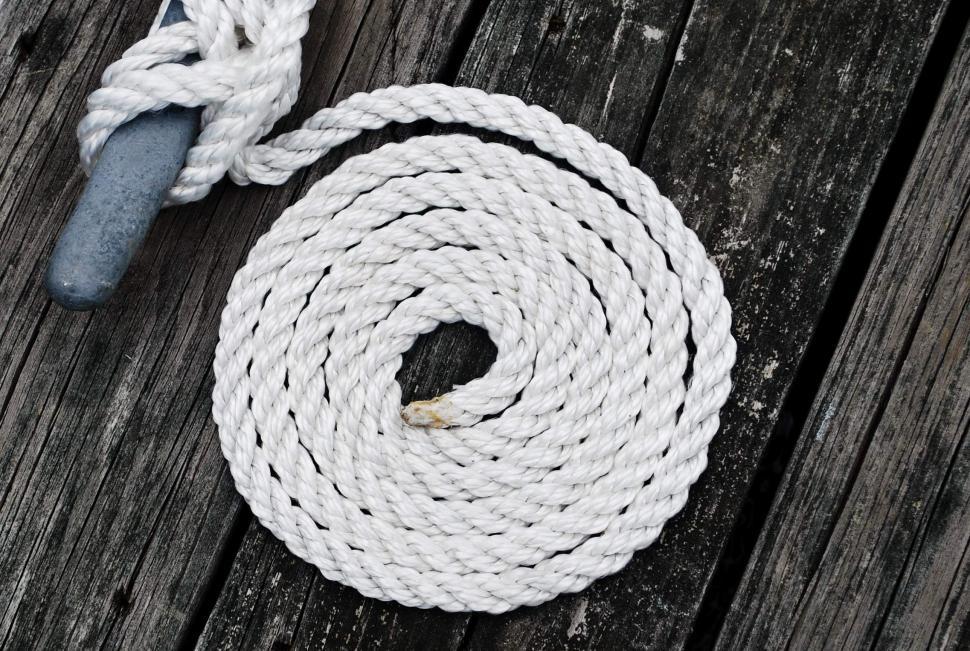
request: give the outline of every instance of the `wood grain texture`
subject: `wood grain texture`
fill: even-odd
[[[710,453],[710,467],[660,541],[620,573],[579,594],[500,617],[443,614],[376,602],[325,580],[252,520],[231,485],[209,415],[217,321],[230,280],[256,238],[311,183],[351,155],[426,127],[394,128],[360,138],[279,188],[221,186],[203,203],[162,216],[116,298],[101,313],[71,314],[49,304],[40,284],[43,266],[82,184],[72,132],[99,74],[149,23],[157,1],[40,0],[0,6],[0,397],[0,647],[151,647],[196,643],[201,647],[586,648],[669,648],[683,645],[734,519],[902,113],[947,0],[872,1],[492,0],[482,18],[483,0],[336,0],[318,5],[306,40],[301,100],[279,130],[353,92],[390,84],[446,80],[519,95],[579,124],[638,161],[682,210],[724,273],[740,345],[735,390]],[[940,462],[925,484],[904,457],[877,464],[835,492],[870,507],[889,483],[879,470],[908,471],[902,498],[933,494],[935,501],[909,507],[905,532],[882,531],[914,545],[882,566],[900,577],[879,630],[830,617],[846,642],[879,634],[887,641],[961,641],[961,614],[967,611],[965,537],[967,456],[963,439],[931,436],[935,422],[959,431],[952,386],[966,383],[965,358],[933,345],[966,340],[966,321],[953,297],[966,283],[953,261],[966,258],[965,240],[951,234],[950,257],[938,264],[940,288],[909,332],[915,343],[897,353],[897,383],[905,377],[909,410],[894,412],[898,430],[886,430],[886,455],[905,451],[888,443],[897,431],[924,437],[909,461]],[[456,325],[421,339],[398,378],[407,395],[429,396],[482,373],[494,354],[480,330]],[[869,574],[848,574],[852,557],[832,553],[811,559],[813,608],[824,606],[825,586],[879,588]],[[910,398],[919,392],[942,402],[924,415]],[[927,633],[922,613],[952,613]],[[860,535],[859,523],[844,522],[845,535]],[[872,514],[872,537],[886,521]]]
[[[4,4],[5,33],[13,47],[0,65],[4,93],[0,105],[2,168],[0,172],[0,393],[3,397],[0,436],[0,645],[7,648],[154,647],[195,639],[194,618],[219,577],[222,555],[243,513],[223,461],[210,415],[211,363],[219,316],[229,282],[256,238],[292,200],[297,187],[236,189],[223,185],[205,202],[162,215],[116,297],[104,310],[91,314],[68,313],[50,304],[41,286],[42,272],[54,240],[83,184],[73,135],[86,94],[95,87],[100,71],[149,26],[158,3],[61,2]],[[323,2],[312,15],[312,28],[304,43],[304,87],[296,112],[301,117],[349,92],[383,83],[425,80],[446,64],[450,46],[470,3],[461,0],[424,6],[424,12],[362,1]]]
[[[970,50],[970,35],[967,31],[851,316],[817,397],[720,638],[720,647],[802,648],[827,644],[838,647],[967,648],[970,644],[970,488],[970,238]]]
[[[676,42],[672,38],[683,9],[682,3],[641,0],[623,3],[574,1],[529,3],[497,1],[490,4],[460,71],[457,83],[501,90],[553,108],[566,120],[575,121],[632,156],[662,79],[665,60],[672,59]],[[322,579],[315,567],[294,560],[291,554],[255,521],[247,531],[224,590],[208,622],[198,646],[206,648],[264,648],[274,643],[291,644],[296,648],[456,648],[465,634],[470,615],[415,610],[362,597],[355,591]],[[463,326],[438,328],[432,336],[422,337],[407,357],[399,375],[405,402],[414,397],[430,398],[484,373],[494,357],[494,348],[480,329]],[[408,132],[400,129],[395,140]]]
[[[657,544],[641,553],[617,576],[601,580],[580,594],[496,618],[478,617],[469,640],[472,649],[505,648],[678,648],[694,628],[698,608],[735,518],[829,291],[839,262],[857,223],[936,30],[945,2],[904,2],[859,0],[835,3],[790,0],[766,2],[699,0],[693,7],[641,164],[680,209],[723,273],[734,316],[739,348],[732,395],[722,413],[722,427],[709,450],[709,467],[691,493],[685,510],[668,524]]]

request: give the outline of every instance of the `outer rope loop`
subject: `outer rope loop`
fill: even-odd
[[[717,427],[717,413],[727,395],[735,348],[717,273],[690,232],[667,215],[635,215],[585,180],[545,160],[466,136],[419,137],[353,158],[318,183],[260,239],[232,284],[217,346],[214,414],[236,484],[264,525],[328,576],[372,596],[421,607],[499,612],[583,588],[597,577],[614,572],[657,537],[664,522],[682,507],[688,489],[706,465],[706,446]],[[419,334],[456,319],[484,326],[498,349],[498,358],[486,375],[430,401],[400,407],[401,390],[394,379],[404,353]],[[689,299],[675,265],[695,274]],[[669,204],[648,195],[638,203],[664,210]],[[644,221],[666,228],[663,247]],[[620,187],[653,188],[640,181]],[[622,175],[643,176],[628,165]],[[687,336],[697,349],[690,359]]]
[[[735,349],[720,275],[675,208],[621,153],[547,111],[511,97],[433,84],[360,93],[309,118],[301,129],[255,145],[295,100],[299,44],[311,2],[193,0],[190,25],[159,29],[110,68],[82,127],[82,150],[90,162],[109,131],[139,112],[169,102],[207,104],[206,127],[169,199],[176,202],[200,198],[227,170],[236,182],[278,183],[364,130],[423,119],[460,123],[517,137],[572,166],[580,175],[508,146],[461,135],[418,137],[349,159],[286,211],[254,247],[230,287],[216,351],[213,413],[235,485],[263,524],[328,578],[354,587],[366,595],[419,607],[500,612],[582,589],[597,578],[615,572],[656,539],[706,465],[706,452],[728,393]],[[485,375],[437,397],[403,406],[395,376],[416,337],[455,320],[482,326],[496,345],[498,358]],[[188,68],[170,63],[195,48],[207,59]],[[226,35],[228,23],[244,31],[249,47]],[[249,76],[242,62],[265,62]]]

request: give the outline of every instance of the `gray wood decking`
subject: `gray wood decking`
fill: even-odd
[[[119,293],[105,309],[85,314],[62,311],[42,291],[42,273],[53,242],[83,184],[73,132],[102,69],[150,25],[158,0],[40,0],[0,3],[0,526],[0,648],[475,648],[671,648],[718,645],[724,648],[967,648],[970,644],[970,442],[970,130],[970,6],[948,0],[319,0],[304,47],[304,80],[298,104],[282,129],[355,91],[434,80],[520,95],[595,133],[638,163],[676,203],[725,276],[739,347],[734,389],[709,456],[709,468],[656,546],[639,553],[626,569],[581,593],[498,617],[414,610],[361,597],[298,560],[255,521],[231,485],[209,412],[216,328],[229,282],[255,240],[296,197],[347,157],[431,128],[421,124],[369,133],[277,188],[219,186],[206,201],[162,214]],[[399,377],[406,394],[428,397],[481,373],[491,361],[490,342],[475,328],[453,325],[420,340]]]

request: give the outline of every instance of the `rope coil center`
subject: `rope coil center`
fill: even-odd
[[[365,595],[420,607],[501,612],[583,589],[596,578],[615,572],[657,538],[665,522],[682,508],[689,488],[706,466],[706,452],[728,393],[735,350],[720,275],[673,205],[623,155],[579,128],[517,98],[437,85],[418,85],[358,94],[310,118],[300,129],[261,145],[225,138],[221,165],[241,179],[276,184],[364,130],[422,119],[462,123],[515,136],[568,163],[578,174],[539,157],[465,135],[424,136],[351,158],[288,209],[254,247],[230,287],[216,351],[213,413],[234,480],[256,516],[296,554],[317,566],[327,578],[353,586]],[[403,355],[419,335],[456,320],[484,327],[497,348],[497,359],[485,375],[433,399],[400,407],[401,389],[395,380]],[[172,200],[205,194],[212,175],[198,185],[191,160]],[[115,75],[110,83],[143,90],[152,84]],[[176,91],[153,95],[152,103],[181,101]],[[103,133],[89,129],[87,150],[96,151]]]

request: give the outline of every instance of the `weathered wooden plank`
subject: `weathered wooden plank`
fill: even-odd
[[[826,3],[793,0],[716,2],[700,0],[694,6],[641,163],[695,228],[724,275],[739,347],[733,395],[722,414],[722,427],[709,452],[709,468],[692,491],[686,509],[667,526],[659,543],[639,554],[621,574],[595,583],[581,594],[495,618],[477,618],[469,648],[674,648],[682,645],[692,629],[700,603],[816,321],[932,40],[945,2],[901,2],[860,0]]]
[[[211,361],[220,313],[229,281],[254,241],[292,200],[296,184],[281,188],[219,188],[208,201],[161,216],[118,295],[105,310],[92,314],[69,313],[51,306],[41,287],[42,268],[82,183],[73,134],[85,98],[102,70],[152,21],[158,2],[107,3],[55,1],[3,4],[11,55],[0,64],[4,92],[0,105],[0,149],[4,163],[0,175],[0,365],[0,482],[0,646],[153,648],[196,638],[194,617],[219,579],[221,555],[243,513],[228,476],[210,416]],[[311,31],[305,40],[304,92],[295,113],[304,116],[340,95],[381,83],[427,80],[448,63],[448,47],[469,10],[470,2],[412,3],[410,9],[362,0],[323,2],[313,14]],[[390,35],[407,32],[408,40],[397,47]]]
[[[147,2],[124,4],[47,2],[17,4],[8,16],[13,58],[2,99],[2,142],[4,166],[0,178],[3,274],[0,278],[0,304],[3,411],[0,423],[0,466],[4,492],[0,506],[0,543],[5,551],[0,561],[0,591],[3,595],[0,634],[4,646],[19,646],[26,640],[55,645],[89,638],[90,615],[70,617],[56,605],[75,598],[74,609],[86,607],[71,592],[79,585],[72,557],[104,543],[102,536],[111,534],[111,518],[125,512],[124,506],[109,501],[109,509],[93,517],[90,501],[98,495],[106,469],[130,457],[101,434],[106,429],[121,431],[136,400],[130,388],[146,383],[146,377],[127,376],[126,391],[105,390],[112,378],[125,379],[131,361],[146,350],[134,333],[150,331],[151,322],[137,328],[102,320],[101,334],[89,337],[84,346],[78,344],[92,319],[51,310],[40,285],[40,273],[52,242],[81,181],[71,135],[82,97],[109,58],[121,53],[133,24],[147,25],[156,8]],[[114,617],[117,609],[109,605],[116,590],[124,594],[124,583],[113,558],[99,559],[96,555],[84,563],[87,576],[103,582],[87,596],[103,607],[104,621]],[[129,348],[108,351],[111,335],[131,336]],[[185,395],[181,408],[187,415],[193,407],[193,395]],[[130,524],[132,530],[153,525],[138,516]],[[75,396],[86,394],[87,403],[74,401]],[[150,403],[146,401],[138,409],[144,415]],[[118,477],[117,487],[125,487],[125,477]],[[165,342],[157,341],[156,357]],[[218,525],[207,536],[217,536]],[[107,560],[100,569],[95,561]]]
[[[458,83],[498,89],[550,107],[633,156],[663,79],[665,62],[674,58],[676,24],[683,19],[684,2],[648,0],[621,3],[572,1],[526,3],[494,0],[489,6],[460,73]],[[226,585],[199,643],[203,647],[265,647],[274,643],[291,643],[297,648],[314,648],[324,645],[340,648],[457,648],[470,616],[412,609],[361,597],[357,592],[324,580],[313,566],[295,561],[286,549],[254,521],[247,533]],[[494,349],[481,330],[461,326],[443,327],[416,343],[399,376],[406,402],[413,396],[430,398],[484,372],[494,356]]]
[[[970,612],[967,582],[970,577],[970,483],[970,309],[970,132],[970,35],[967,31],[866,279],[798,443],[783,483],[718,641],[722,648],[830,645],[835,647],[966,648],[970,643]]]
[[[786,209],[781,228],[783,232],[797,228],[791,223],[792,214],[784,201],[798,202],[809,198],[808,206],[795,216],[811,219],[820,213],[828,220],[819,223],[836,228],[830,238],[824,238],[807,259],[799,261],[796,271],[802,270],[804,266],[837,260],[839,248],[851,230],[861,199],[868,188],[862,180],[868,174],[871,177],[898,116],[898,110],[909,86],[906,83],[895,86],[887,84],[889,91],[875,91],[895,74],[909,80],[920,59],[928,35],[934,23],[936,5],[920,9],[878,5],[873,11],[882,11],[888,16],[886,27],[865,27],[875,20],[867,10],[848,2],[845,16],[838,16],[832,20],[848,17],[849,30],[863,26],[859,33],[835,30],[847,42],[851,34],[852,45],[865,54],[853,59],[847,43],[840,43],[841,51],[831,56],[824,51],[830,45],[819,36],[814,40],[808,39],[803,31],[795,34],[803,40],[808,39],[808,46],[814,44],[817,49],[808,51],[807,59],[793,70],[802,75],[797,81],[795,89],[780,83],[781,97],[769,97],[770,91],[779,87],[778,81],[763,78],[766,67],[772,76],[784,72],[784,65],[764,55],[772,53],[771,47],[781,48],[785,43],[778,34],[796,23],[785,23],[783,12],[792,10],[784,2],[779,14],[782,19],[773,23],[774,16],[762,17],[762,27],[752,40],[756,40],[753,54],[737,55],[747,67],[731,60],[726,63],[724,52],[736,54],[753,48],[741,38],[751,28],[750,17],[740,16],[744,28],[732,27],[732,21],[745,12],[740,6],[724,8],[723,13],[711,20],[709,8],[701,7],[708,13],[701,12],[701,17],[695,21],[696,25],[689,31],[690,38],[682,52],[686,57],[710,51],[709,58],[723,65],[715,69],[708,78],[696,71],[691,73],[680,70],[690,64],[689,58],[675,72],[675,81],[682,74],[680,92],[667,94],[666,104],[672,106],[667,114],[661,111],[658,130],[660,141],[653,140],[648,148],[652,152],[665,152],[669,146],[678,146],[683,141],[689,146],[683,156],[669,162],[664,155],[648,154],[646,167],[664,185],[684,209],[689,221],[708,230],[703,236],[710,245],[711,238],[731,231],[726,225],[732,219],[752,212],[756,218],[749,227],[755,234],[748,256],[735,252],[729,247],[714,251],[722,256],[717,259],[728,269],[729,286],[740,284],[736,279],[765,262],[777,265],[777,256],[771,255],[770,247],[785,241],[783,238],[771,238],[771,219],[780,206]],[[169,385],[179,384],[179,386],[169,386],[169,392],[179,392],[189,406],[175,404],[163,394],[153,412],[132,420],[133,429],[127,429],[129,440],[138,438],[138,427],[157,422],[157,418],[164,418],[166,413],[182,414],[191,410],[196,396],[201,396],[203,404],[210,388],[206,370],[204,379],[195,379],[190,371],[207,366],[209,353],[205,346],[211,346],[215,327],[205,318],[191,319],[196,310],[205,317],[216,314],[228,279],[251,242],[253,233],[265,227],[265,219],[262,217],[254,231],[233,234],[229,219],[211,218],[198,220],[203,225],[190,227],[168,223],[155,230],[163,234],[153,235],[152,247],[146,255],[150,259],[141,266],[141,283],[157,285],[162,290],[159,296],[141,300],[137,291],[130,291],[127,297],[134,305],[123,305],[122,320],[133,320],[135,323],[118,323],[103,318],[87,319],[69,318],[58,315],[62,320],[49,330],[45,319],[39,325],[36,322],[16,322],[15,327],[21,329],[15,341],[19,347],[11,353],[11,358],[20,350],[15,367],[21,369],[10,379],[12,408],[22,408],[25,404],[35,405],[36,396],[45,396],[45,392],[65,390],[64,378],[54,377],[53,369],[68,366],[75,357],[65,352],[65,342],[76,342],[84,337],[96,339],[94,344],[82,343],[75,368],[80,370],[82,382],[93,383],[94,387],[85,387],[78,395],[68,395],[63,404],[78,412],[78,405],[84,405],[81,399],[92,396],[108,398],[103,405],[80,409],[80,413],[68,417],[74,419],[68,422],[76,424],[76,431],[97,431],[97,428],[107,426],[109,432],[103,440],[102,449],[122,449],[116,423],[111,421],[108,407],[114,397],[115,404],[126,404],[117,397],[127,391],[129,396],[141,396],[139,380],[158,368],[167,376]],[[621,586],[612,595],[590,591],[589,595],[564,600],[560,605],[550,605],[547,609],[523,611],[524,616],[517,621],[513,617],[498,620],[482,619],[474,632],[482,636],[476,639],[503,639],[508,642],[531,642],[538,647],[542,635],[547,635],[549,644],[557,644],[571,633],[570,639],[575,645],[588,644],[590,641],[628,641],[637,646],[644,646],[650,638],[643,630],[629,629],[629,638],[611,637],[603,633],[609,623],[593,617],[597,612],[617,615],[613,626],[628,626],[632,617],[642,618],[648,626],[658,622],[659,643],[670,638],[670,630],[674,636],[682,635],[684,617],[672,617],[674,624],[666,625],[661,621],[664,603],[656,588],[666,580],[672,582],[671,568],[661,568],[668,573],[657,573],[658,578],[643,568],[652,568],[638,560],[632,568],[618,578],[603,582],[607,592],[611,589],[608,586]],[[737,154],[730,144],[743,149],[741,145],[748,144],[748,151],[742,151],[741,162],[759,161],[758,157],[768,152],[756,149],[760,143],[752,135],[771,133],[763,119],[750,133],[745,132],[748,120],[737,114],[721,115],[732,111],[755,90],[752,112],[770,120],[766,123],[782,130],[782,133],[774,138],[773,146],[792,145],[784,154],[794,160],[803,155],[811,159],[814,155],[825,159],[810,168],[806,180],[810,184],[813,172],[817,175],[819,168],[839,174],[846,173],[847,195],[844,202],[826,198],[821,200],[808,196],[806,186],[797,188],[798,192],[778,192],[782,198],[776,201],[768,191],[772,184],[783,180],[797,187],[799,184],[791,179],[795,168],[787,160],[776,168],[766,164],[759,174],[750,175],[750,167],[741,169],[737,183],[738,189],[732,187],[731,192],[744,195],[737,203],[729,203],[729,210],[717,211],[718,202],[727,199],[718,187],[727,188],[734,171],[732,156]],[[835,155],[832,143],[838,137],[824,129],[819,130],[822,142],[812,142],[807,137],[791,138],[783,131],[801,126],[818,126],[828,124],[826,121],[849,117],[840,113],[838,108],[825,104],[815,117],[790,114],[797,112],[795,109],[811,103],[797,100],[813,99],[810,92],[813,83],[825,89],[838,90],[840,87],[829,78],[818,79],[810,66],[811,63],[841,61],[855,65],[870,65],[873,70],[873,87],[867,87],[857,66],[856,72],[847,75],[846,96],[855,101],[857,96],[862,96],[862,102],[855,102],[867,119],[869,111],[888,110],[889,115],[884,121],[874,121],[874,124],[865,127],[856,127],[845,136],[850,144],[843,152],[850,160],[844,164],[834,164],[822,154]],[[717,543],[707,543],[707,535],[722,536],[730,509],[718,511],[717,504],[730,503],[739,493],[736,487],[746,482],[744,473],[730,474],[724,494],[704,502],[718,525],[709,529],[698,528],[698,516],[693,514],[699,507],[693,507],[683,522],[692,523],[687,531],[693,530],[693,535],[684,537],[673,547],[682,549],[680,555],[664,556],[655,552],[647,552],[647,558],[657,558],[650,563],[671,564],[675,571],[686,566],[681,563],[683,556],[693,552],[691,545],[698,545],[700,552],[692,567],[688,562],[687,567],[695,570],[689,570],[687,578],[692,579],[683,583],[670,602],[676,606],[698,597],[710,567],[711,559],[716,556]],[[804,277],[796,274],[773,286],[764,281],[764,271],[760,278],[755,273],[755,289],[747,288],[746,301],[741,303],[748,306],[758,305],[755,299],[785,295],[779,290],[790,290],[808,284],[809,300],[806,304],[760,321],[755,310],[746,320],[749,328],[742,339],[742,346],[770,334],[772,329],[786,322],[778,319],[803,317],[804,323],[798,323],[794,329],[794,345],[779,350],[782,354],[790,354],[793,359],[785,360],[786,366],[782,370],[788,373],[801,351],[819,302],[816,297],[824,295],[826,282],[831,278],[826,273],[806,274]],[[791,375],[775,374],[779,360],[769,360],[764,366],[748,365],[748,375],[741,389],[752,393],[741,393],[753,397],[747,407],[756,413],[765,412],[767,414],[776,408],[778,397],[787,385]],[[735,419],[726,418],[727,426],[721,440],[727,440],[731,445],[724,444],[723,455],[743,450],[743,443],[754,441],[753,449],[758,447],[768,429],[768,422],[774,418],[754,419],[755,433],[741,430],[743,423],[738,415],[742,407],[734,407]],[[216,198],[203,207],[206,212],[225,209],[228,202],[230,209],[236,207],[245,214],[252,214],[254,199],[275,206],[286,191],[246,190],[246,199],[240,200],[237,193],[227,192],[222,199]],[[475,74],[493,75],[493,88],[510,92],[530,93],[531,86],[541,86],[546,82],[542,79],[517,78],[500,68],[484,69],[476,73],[466,73],[464,80],[474,80]],[[176,285],[179,289],[173,295],[168,288],[179,279],[182,279],[182,264],[170,262],[163,268],[160,260],[170,260],[168,253],[183,253],[185,255],[174,259],[190,259],[192,256],[203,256],[207,264],[194,271],[186,285]],[[148,589],[144,589],[143,577],[132,583],[133,589],[119,592],[117,601],[121,604],[131,601],[134,611],[147,605]],[[139,359],[137,368],[122,361],[125,358],[107,344],[110,343],[113,347],[117,339],[125,340],[126,346],[121,348],[144,355],[144,360]],[[18,457],[18,453],[23,454],[22,447],[31,428],[11,429],[17,436],[10,442],[13,451],[2,459]],[[563,41],[549,36],[548,32],[569,31],[569,17],[554,20],[550,17],[546,36],[556,47]],[[650,115],[650,108],[635,114],[636,119],[630,119],[628,112],[619,112],[610,124],[620,121],[625,129],[629,124],[638,124]],[[160,353],[158,347],[177,341],[178,350],[167,354],[177,356],[181,364],[172,369],[171,376],[164,370],[173,361]],[[199,494],[200,486],[183,487],[180,482],[161,483],[182,498]],[[158,480],[157,470],[153,468],[140,468],[134,478],[143,482],[138,488],[146,485],[154,487],[153,482]],[[205,236],[212,239],[225,236],[227,244],[206,252],[194,239]],[[21,383],[23,374],[36,379],[38,365],[44,365],[49,376],[37,379],[32,386],[35,390],[27,394]],[[769,385],[765,388],[766,395],[774,399],[766,403],[760,401],[760,394],[752,392],[761,387],[757,378],[750,378],[756,369],[771,376],[761,383]],[[150,462],[154,456],[168,451],[145,446],[133,452],[144,465]],[[107,516],[103,529],[119,528],[133,536],[126,518]],[[161,319],[155,324],[156,311],[164,315],[176,314],[172,318],[206,321],[204,324],[170,324]],[[200,516],[198,510],[189,512],[184,523],[175,523],[180,534],[184,533],[183,528],[197,526]],[[36,285],[11,283],[12,295],[30,294],[32,296],[36,295]],[[514,60],[518,50],[500,47],[503,39],[498,39],[488,48],[494,58],[501,55],[493,53],[511,52]],[[26,209],[16,216],[28,215],[40,227],[50,222],[49,211],[39,217]],[[225,535],[201,538],[199,546],[204,553],[207,546],[220,545]],[[561,108],[553,102],[542,100],[541,93],[533,90],[533,99],[560,110],[570,119],[581,119],[568,115],[569,107]],[[637,585],[631,588],[623,577],[635,576],[637,581],[643,581],[646,575],[650,582],[658,581],[645,587],[642,592]],[[710,162],[712,165],[703,182],[689,172]],[[74,186],[68,185],[69,193],[76,193],[77,177],[71,177],[73,168],[62,167],[62,179],[73,179]],[[723,149],[716,149],[711,159],[704,158],[702,144],[727,146]],[[747,451],[730,462],[740,466],[753,465]],[[36,505],[51,493],[38,489],[27,503]],[[49,358],[36,351],[41,343],[61,351],[60,357],[47,351]],[[179,602],[189,610],[198,603],[197,592]],[[63,455],[70,456],[78,451],[72,441],[62,442]],[[588,38],[593,31],[582,29],[583,21],[575,28],[575,39]],[[735,82],[739,89],[731,103],[724,99],[734,86],[723,83],[725,79]],[[70,580],[81,586],[91,576],[86,569]],[[693,205],[691,201],[694,194],[714,202],[706,204],[708,208]],[[100,467],[86,458],[79,464],[83,473]],[[63,198],[56,196],[45,198],[48,209],[56,209]],[[91,519],[82,510],[76,517],[83,521],[79,524],[74,522],[75,528],[84,528]],[[316,596],[307,602],[307,612],[312,613],[315,605],[329,596]],[[737,65],[744,74],[736,77],[723,69],[724,65]],[[685,90],[691,74],[699,77],[699,85],[692,91]],[[36,415],[34,424],[39,425],[37,432],[59,432],[48,428],[50,421],[40,423]],[[422,631],[418,627],[425,625],[425,621],[415,620],[409,629],[409,634],[416,635]],[[179,434],[177,429],[166,429],[163,433],[184,443],[185,436]],[[554,93],[564,84],[560,78],[559,82],[546,84],[544,92]],[[206,473],[207,468],[192,469],[202,483],[212,476]],[[601,59],[593,58],[583,59],[585,68],[595,68],[601,64]],[[705,143],[705,137],[721,136],[722,130],[733,138]],[[196,419],[196,413],[204,414],[207,408],[196,408],[190,417],[197,425],[203,422],[202,418]],[[15,257],[17,251],[11,246],[9,252],[4,244],[7,261],[18,262]],[[742,229],[738,234],[742,239],[725,240],[736,248],[748,233]],[[758,55],[769,62],[762,68],[750,64]],[[114,367],[127,374],[125,382],[114,379]],[[705,481],[695,493],[694,500],[698,499],[697,493],[704,495],[710,482]],[[691,120],[701,117],[705,123],[690,131]],[[317,634],[311,626],[297,630],[299,635]],[[581,6],[568,15],[584,16],[588,9]],[[534,51],[544,52],[546,46],[534,46],[533,54],[529,55],[528,47],[524,50],[525,56],[535,56]],[[892,40],[889,52],[879,52],[877,47]],[[212,459],[219,455],[208,450],[198,458]],[[211,428],[201,430],[203,438],[212,441]],[[162,572],[171,564],[155,557]],[[637,147],[618,142],[629,153],[636,152]],[[772,37],[772,30],[779,30],[774,38],[767,38],[766,44],[757,39],[764,39],[766,31]],[[537,636],[531,637],[522,633],[527,628],[535,628]],[[17,195],[21,209],[26,205],[25,195]],[[69,440],[62,425],[58,440]],[[69,134],[63,134],[57,143],[69,143]],[[586,125],[595,131],[594,118],[588,118]],[[88,622],[81,626],[89,631],[98,629]],[[203,214],[202,209],[184,211],[186,214]],[[31,465],[14,464],[16,468],[26,467],[25,473],[29,473]],[[174,237],[181,244],[172,247],[168,242]],[[664,554],[670,554],[670,544],[662,545]],[[823,12],[818,19],[824,21],[832,16]],[[196,452],[187,453],[185,458],[197,459]],[[26,233],[25,221],[19,227],[22,229],[15,234]],[[70,631],[70,639],[85,639]],[[99,494],[88,496],[88,501],[100,499]],[[765,158],[774,164],[776,156],[766,155]],[[131,463],[122,457],[115,465]],[[140,324],[146,317],[152,322],[148,326]],[[664,44],[665,52],[671,54],[669,42]],[[65,418],[60,412],[46,417]],[[744,169],[749,169],[748,184],[745,181]],[[652,90],[657,88],[652,77],[649,86]],[[644,38],[657,32],[642,31]],[[126,496],[134,495],[140,497],[134,488]],[[40,243],[49,249],[50,239]],[[147,398],[134,398],[135,401],[150,402]],[[168,526],[172,522],[164,519],[161,526]],[[806,20],[804,12],[794,18]],[[211,575],[211,568],[205,568],[203,574]],[[21,595],[17,603],[29,602]],[[186,578],[186,585],[199,583]],[[629,90],[632,87],[621,84],[621,90]],[[656,21],[642,23],[656,27]],[[220,490],[225,489],[225,482],[218,484]],[[558,51],[553,58],[558,59],[563,54]],[[147,337],[144,347],[139,337]],[[264,216],[271,211],[265,208],[261,213]],[[380,617],[374,618],[373,623],[380,624]],[[113,335],[110,328],[115,326],[118,330]],[[112,494],[112,499],[117,499],[121,493]],[[40,232],[50,238],[54,233]],[[119,548],[108,545],[109,552]],[[138,532],[140,524],[131,525]],[[76,119],[76,113],[67,124],[73,124],[73,119]],[[152,567],[152,563],[143,563],[144,567]],[[713,451],[716,462],[718,447]],[[157,390],[158,381],[150,387]],[[51,180],[51,176],[43,176],[45,181]],[[44,564],[36,560],[34,567]],[[549,69],[532,67],[543,72]],[[326,102],[318,101],[311,108]],[[670,114],[679,110],[679,117]],[[762,51],[762,45],[769,47],[767,51]],[[51,579],[43,586],[53,585]],[[791,45],[798,43],[797,38],[792,40]],[[875,53],[866,50],[867,47],[876,50]],[[751,250],[762,255],[750,255]],[[637,615],[632,614],[639,608],[641,612]],[[783,50],[776,50],[780,58]],[[65,187],[64,185],[51,185],[57,188]],[[585,92],[587,87],[576,87]],[[150,554],[161,554],[157,549]],[[327,589],[321,585],[320,590],[327,592]],[[157,335],[161,341],[155,341],[153,338]],[[230,588],[235,585],[231,577]],[[683,609],[687,613],[693,606]],[[844,223],[838,220],[847,216]],[[156,255],[159,260],[149,260]],[[76,391],[74,383],[69,388]],[[115,569],[112,576],[119,576]],[[90,611],[97,612],[97,605]],[[516,87],[522,87],[523,91],[517,91]],[[672,537],[668,531],[668,543]],[[60,599],[56,592],[52,597]],[[132,632],[132,640],[138,637]],[[268,613],[277,611],[267,608]],[[637,91],[630,94],[636,98]],[[188,293],[188,298],[183,298],[183,294]],[[4,214],[13,215],[12,210]],[[22,567],[11,563],[11,567]],[[94,545],[102,544],[99,539]],[[514,39],[520,35],[511,34]],[[782,253],[787,253],[787,249],[782,249]],[[119,394],[119,386],[124,390]],[[132,509],[124,513],[126,517]],[[887,38],[886,35],[893,35],[893,38]],[[642,132],[636,139],[642,138]],[[73,163],[73,157],[67,157]],[[905,35],[902,39],[897,34]],[[742,140],[745,135],[749,140]]]

